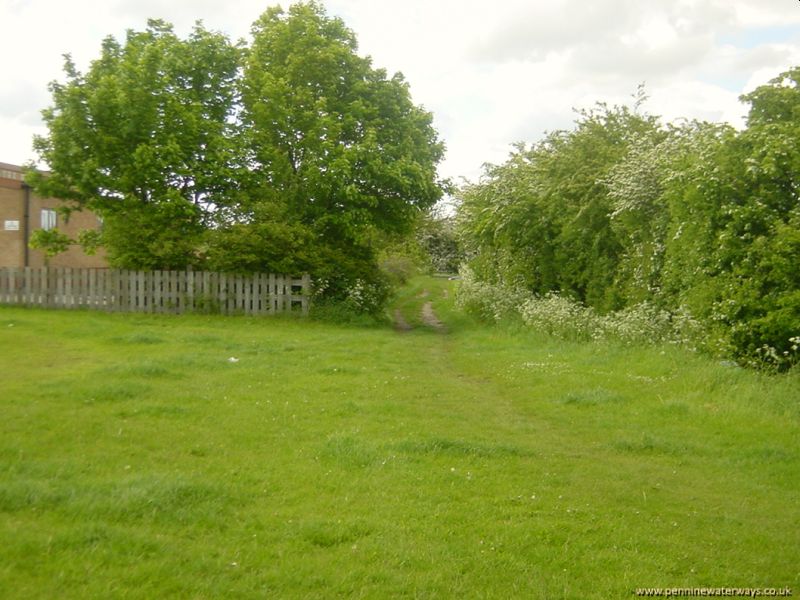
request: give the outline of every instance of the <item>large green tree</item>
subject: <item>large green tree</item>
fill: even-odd
[[[168,24],[152,19],[144,32],[128,31],[124,44],[109,36],[102,44],[101,57],[93,62],[85,74],[78,71],[68,55],[65,62],[66,83],[52,83],[53,106],[43,112],[49,134],[35,138],[34,146],[52,172],[47,176],[31,172],[29,179],[39,193],[66,199],[72,208],[89,207],[105,219],[104,241],[112,265],[131,268],[180,268],[194,261],[195,249],[211,208],[230,199],[236,162],[233,123],[240,52],[223,35],[212,33],[197,24],[187,39],[180,39]]]
[[[437,179],[436,168],[444,150],[432,125],[432,115],[412,102],[408,86],[400,73],[389,78],[384,70],[372,68],[371,59],[358,55],[355,34],[338,18],[329,17],[318,2],[293,4],[287,13],[277,6],[266,11],[253,27],[253,40],[246,57],[242,82],[242,124],[251,170],[246,196],[221,224],[214,237],[227,237],[232,231],[249,232],[252,259],[259,255],[257,239],[270,227],[270,219],[292,224],[295,239],[306,237],[314,240],[315,252],[296,253],[291,243],[283,247],[296,258],[298,266],[313,269],[333,282],[374,279],[378,242],[388,234],[409,233],[419,213],[429,208],[442,196],[443,184]],[[264,269],[275,263],[266,245],[262,253]],[[216,258],[235,266],[236,256],[225,258],[223,246]]]
[[[292,211],[321,234],[357,240],[362,226],[373,226],[383,231],[405,231],[412,225],[416,213],[433,205],[443,194],[436,178],[436,166],[444,152],[432,126],[432,115],[412,103],[408,86],[400,73],[388,78],[385,70],[372,68],[370,59],[358,55],[355,35],[337,18],[328,17],[317,2],[293,4],[287,13],[279,8],[269,9],[253,26],[253,42],[246,61],[243,84],[244,122],[252,155],[263,185],[281,191]]]
[[[76,208],[89,207],[105,217],[103,240],[114,265],[141,268],[181,267],[193,263],[217,269],[241,271],[308,271],[328,282],[328,295],[342,297],[353,284],[381,283],[377,271],[378,246],[391,237],[410,233],[419,216],[439,200],[445,187],[435,171],[445,151],[432,125],[432,115],[412,102],[408,86],[400,73],[390,77],[358,53],[355,35],[339,18],[329,17],[320,3],[294,3],[288,11],[270,7],[253,26],[251,45],[236,48],[224,37],[197,26],[187,39],[179,39],[168,24],[151,20],[145,32],[128,32],[124,45],[109,37],[85,76],[68,60],[66,65],[67,83],[52,83],[54,105],[44,113],[49,132],[34,143],[52,172],[46,177],[32,173],[29,180],[41,193],[64,198]]]

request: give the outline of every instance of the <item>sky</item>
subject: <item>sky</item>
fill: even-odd
[[[424,0],[326,0],[328,15],[341,17],[359,39],[359,54],[372,56],[374,66],[405,74],[414,101],[433,113],[435,127],[448,148],[439,174],[456,182],[479,180],[485,163],[503,163],[515,142],[537,142],[548,131],[572,127],[576,109],[590,108],[597,102],[631,105],[638,86],[643,83],[649,98],[643,109],[669,122],[683,117],[726,122],[741,127],[747,108],[738,98],[791,67],[800,65],[800,0]],[[100,54],[101,39],[109,35],[122,39],[127,29],[144,30],[147,18],[161,18],[174,24],[178,34],[185,35],[199,18],[207,28],[227,33],[233,40],[248,39],[251,24],[271,5],[290,3],[269,0],[0,0],[0,162],[18,164],[37,159],[31,144],[34,134],[45,134],[39,112],[50,104],[49,81],[63,80],[63,54],[69,53],[82,71]]]

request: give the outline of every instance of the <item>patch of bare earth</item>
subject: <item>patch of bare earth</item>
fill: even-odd
[[[421,309],[421,319],[426,326],[438,331],[442,332],[446,331],[446,327],[438,318],[433,308],[431,301],[426,301]],[[415,328],[407,322],[404,317],[401,310],[398,307],[394,312],[394,327],[397,332],[406,332]],[[422,290],[417,296],[417,298],[427,298],[430,294],[428,290]]]
[[[438,331],[444,331],[445,327],[441,321],[438,318],[433,310],[432,303],[429,301],[423,305],[421,312],[421,316],[424,323],[428,326]]]

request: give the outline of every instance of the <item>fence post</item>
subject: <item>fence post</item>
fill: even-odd
[[[63,308],[72,309],[73,280],[73,270],[69,268],[64,268],[63,276],[64,280],[62,304]]]
[[[184,273],[185,281],[184,310],[189,313],[194,312],[194,271],[191,268]]]
[[[301,307],[302,313],[304,316],[308,315],[310,309],[311,293],[311,279],[309,273],[303,274],[301,279],[302,285],[301,292],[302,296]]]
[[[12,273],[12,268],[5,268],[0,270],[0,302],[5,303],[12,303],[11,291]]]
[[[252,290],[254,282],[254,277],[251,275],[243,277],[244,290],[244,313],[248,315],[253,314],[251,301],[252,295]]]

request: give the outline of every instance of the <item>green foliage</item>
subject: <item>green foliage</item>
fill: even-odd
[[[460,272],[460,282],[456,292],[457,305],[460,309],[484,321],[493,322],[499,322],[516,317],[520,307],[530,295],[526,290],[509,286],[502,283],[494,283],[477,276],[471,268],[464,266]]]
[[[212,206],[225,204],[234,185],[235,145],[231,120],[240,52],[221,34],[211,33],[198,24],[186,40],[179,39],[166,22],[151,20],[145,32],[128,31],[123,45],[111,37],[104,39],[100,58],[92,62],[86,74],[80,73],[67,55],[65,65],[66,83],[52,83],[53,106],[42,112],[49,134],[35,138],[34,147],[52,171],[46,175],[30,172],[27,178],[38,194],[65,199],[73,209],[87,207],[105,218],[104,242],[112,265],[127,268],[175,268],[191,264],[198,236]]]
[[[742,98],[751,104],[747,128],[738,138],[732,149],[733,157],[728,165],[736,176],[734,192],[725,207],[725,220],[721,235],[720,260],[724,267],[726,277],[719,309],[720,315],[733,328],[732,343],[737,356],[751,359],[757,349],[766,347],[780,358],[770,361],[781,367],[788,366],[792,339],[800,334],[800,270],[797,265],[800,254],[800,206],[797,199],[800,182],[800,68],[794,68]],[[744,172],[732,168],[743,163],[747,166]]]
[[[372,68],[370,59],[358,56],[355,36],[339,18],[329,18],[319,3],[292,4],[287,14],[278,8],[269,9],[253,26],[253,40],[245,66],[243,80],[243,118],[253,156],[258,165],[262,184],[279,191],[288,203],[290,212],[304,223],[310,223],[323,241],[344,239],[359,242],[371,235],[370,228],[391,232],[409,231],[417,212],[433,205],[441,196],[443,185],[437,182],[435,167],[444,151],[431,125],[432,116],[412,103],[407,85],[400,73],[388,79],[385,70]]]
[[[405,284],[410,278],[418,273],[419,269],[414,259],[407,254],[393,253],[388,253],[381,257],[379,264],[381,270],[387,277],[393,285],[398,286]]]
[[[102,231],[89,229],[91,230],[82,230],[78,233],[77,240],[78,243],[86,254],[90,256],[96,254],[98,248],[103,245],[103,235]]]
[[[57,228],[47,230],[43,229],[37,229],[30,235],[29,246],[34,249],[38,249],[43,251],[45,255],[45,262],[57,255],[67,250],[74,241],[68,236],[59,231]]]
[[[552,291],[543,296],[532,296],[523,290],[477,280],[472,272],[467,268],[462,271],[462,277],[457,292],[457,302],[460,307],[484,320],[499,322],[521,321],[529,328],[562,339],[573,341],[613,341],[628,345],[680,344],[693,348],[702,334],[702,326],[683,309],[671,312],[660,308],[646,301],[630,305],[623,309],[601,315],[592,308]]]
[[[457,273],[460,265],[463,261],[463,254],[452,217],[443,216],[435,210],[431,210],[417,216],[411,234],[386,236],[379,257],[379,264],[382,271],[387,275],[394,285],[404,285],[413,276],[422,273],[432,274],[437,273]]]
[[[317,275],[314,279],[314,292],[315,302],[321,300],[330,304],[340,304],[348,311],[380,317],[391,294],[391,282],[388,276],[371,262],[371,250],[364,250],[365,256],[352,255],[347,249],[334,249],[327,255],[322,257],[322,265],[317,271]]]
[[[610,225],[612,202],[602,181],[634,141],[656,131],[655,118],[640,115],[625,108],[599,105],[594,111],[581,112],[574,131],[558,131],[550,134],[541,142],[530,147],[518,144],[506,164],[488,166],[483,180],[461,189],[460,230],[468,252],[478,256],[471,262],[478,276],[540,294],[558,290],[601,309],[613,308],[618,304],[613,286],[621,248],[617,233]]]
[[[197,264],[196,248],[203,230],[201,225],[198,207],[178,197],[169,201],[146,205],[134,199],[120,201],[114,211],[106,213],[102,236],[109,261],[115,267],[126,269],[157,270],[179,270]]]
[[[240,213],[229,218],[223,211],[217,218],[228,221],[205,232],[204,265],[211,270],[226,272],[264,272],[289,273],[316,272],[321,262],[314,235],[309,226],[293,220],[287,214],[286,208],[275,202],[264,201],[254,204],[246,218]]]
[[[271,7],[254,23],[250,47],[235,46],[225,37],[197,25],[187,39],[180,39],[166,22],[150,21],[145,32],[128,31],[124,44],[107,37],[100,56],[83,75],[68,58],[65,67],[67,82],[51,84],[54,105],[43,114],[50,133],[35,140],[36,149],[53,172],[47,176],[33,172],[27,177],[38,193],[65,199],[71,209],[90,208],[106,219],[102,240],[113,266],[129,268],[182,268],[191,265],[236,272],[261,271],[306,272],[331,282],[326,289],[332,300],[343,300],[362,284],[374,290],[386,287],[378,268],[377,239],[410,234],[419,215],[435,204],[446,186],[435,174],[444,149],[432,125],[432,115],[412,102],[407,84],[399,73],[391,77],[358,54],[355,34],[316,2],[294,3],[287,12]],[[387,297],[375,291],[369,298]]]
[[[259,228],[263,204],[281,204],[282,220],[313,242],[310,250],[299,248],[298,262],[308,264],[317,279],[324,280],[326,297],[374,312],[388,296],[386,282],[378,269],[378,241],[381,236],[410,233],[419,212],[427,209],[441,197],[442,185],[436,178],[436,166],[444,152],[431,125],[432,116],[412,103],[407,85],[400,74],[388,79],[384,70],[373,68],[369,59],[358,56],[355,36],[339,18],[329,18],[319,3],[293,4],[287,13],[278,8],[269,9],[253,26],[253,43],[247,56],[242,81],[242,117],[246,143],[258,169],[242,211],[234,216],[240,229]],[[282,246],[291,256],[294,245]]]
[[[415,235],[416,243],[426,255],[430,270],[439,273],[457,273],[465,257],[453,217],[442,216],[431,213],[425,216],[417,227]]]
[[[800,188],[800,68],[795,68],[743,98],[752,105],[747,128],[740,133],[725,125],[693,122],[662,127],[656,119],[619,107],[581,114],[573,131],[554,134],[529,149],[519,145],[506,164],[488,168],[485,179],[462,190],[463,203],[459,215],[460,228],[473,256],[471,264],[478,278],[505,288],[525,289],[542,298],[555,291],[600,312],[649,304],[672,313],[687,311],[702,322],[709,334],[705,347],[731,355],[743,363],[785,369],[793,364],[792,340],[800,334],[800,277],[796,259],[800,254],[800,212],[797,201]]]
[[[675,177],[665,191],[670,213],[672,239],[667,239],[665,286],[671,297],[683,298],[696,315],[716,325],[722,337],[722,347],[744,363],[786,367],[792,337],[800,332],[800,309],[796,300],[800,279],[796,265],[799,251],[800,219],[797,202],[797,169],[800,164],[800,147],[796,141],[800,131],[797,119],[791,119],[790,103],[794,102],[795,115],[800,109],[800,91],[796,85],[800,70],[794,69],[744,97],[751,105],[748,127],[738,134],[729,129],[705,127],[705,131],[714,135],[697,135],[694,140],[694,151],[680,178]]]

